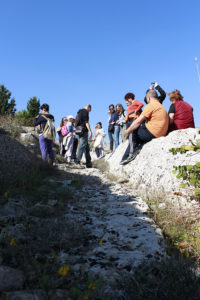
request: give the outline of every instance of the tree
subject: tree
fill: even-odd
[[[39,114],[40,106],[40,99],[36,99],[38,98],[35,96],[31,98],[30,98],[27,104],[27,109],[30,117],[34,117],[38,115]]]
[[[14,115],[16,111],[15,107],[16,105],[15,100],[14,98],[10,99],[11,97],[11,92],[9,90],[8,91],[4,85],[0,85],[0,115]]]

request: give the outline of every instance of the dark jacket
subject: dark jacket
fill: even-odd
[[[79,126],[83,126],[84,127],[84,131],[87,132],[88,132],[88,130],[86,126],[86,123],[89,123],[89,112],[84,108],[85,109],[80,109],[77,113],[75,123],[75,127]]]
[[[164,90],[158,85],[154,88],[160,93],[160,96],[158,96],[159,101],[162,105],[162,103],[166,97],[166,94]],[[147,105],[146,97],[145,95],[144,101]],[[145,92],[147,93],[149,90],[149,89]]]
[[[34,121],[34,126],[36,126],[40,125],[40,128],[39,133],[43,133],[42,132],[44,129],[47,122],[47,121],[43,116],[43,114],[38,117],[40,118],[35,118]],[[46,117],[53,120],[54,122],[54,116],[50,114],[45,114]]]

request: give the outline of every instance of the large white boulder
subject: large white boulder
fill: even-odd
[[[190,128],[183,130],[178,130],[171,133],[168,136],[155,139],[144,145],[141,151],[135,159],[135,160],[124,166],[120,166],[120,161],[125,151],[128,144],[128,141],[120,145],[112,155],[106,155],[105,159],[108,163],[110,168],[110,173],[111,173],[120,178],[128,179],[133,187],[138,189],[142,192],[151,190],[159,192],[163,191],[170,194],[174,192],[183,191],[180,186],[181,180],[177,178],[176,174],[172,174],[173,166],[188,165],[193,165],[197,162],[200,162],[200,152],[189,151],[184,154],[179,154],[174,155],[168,150],[171,148],[177,148],[182,146],[191,144],[191,142],[196,143],[200,141],[199,129],[194,129]]]

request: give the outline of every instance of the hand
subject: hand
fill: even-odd
[[[40,115],[38,114],[36,117],[36,119],[38,119]]]
[[[158,83],[156,81],[154,84],[154,87],[157,87],[158,85]]]
[[[149,88],[151,91],[153,88],[152,84]]]

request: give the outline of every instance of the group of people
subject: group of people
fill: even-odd
[[[135,95],[132,93],[128,93],[124,96],[128,112],[124,115],[124,110],[122,104],[117,104],[115,110],[112,104],[109,107],[109,122],[108,131],[110,143],[110,151],[113,151],[113,139],[115,142],[115,150],[119,144],[119,133],[121,132],[122,141],[124,140],[124,136],[129,139],[129,145],[121,160],[120,164],[124,165],[134,159],[145,143],[150,141],[154,138],[161,137],[174,130],[180,129],[193,128],[195,127],[193,113],[193,109],[191,105],[184,101],[180,91],[176,90],[168,93],[171,104],[168,115],[162,104],[166,96],[165,91],[159,86],[157,82],[154,82],[146,92],[144,102],[147,104],[142,111],[144,104],[135,99]]]
[[[130,142],[121,160],[120,164],[124,165],[135,158],[144,144],[155,138],[161,137],[174,130],[180,129],[195,128],[193,113],[193,109],[191,105],[184,101],[180,91],[176,90],[168,93],[171,104],[168,114],[162,104],[166,96],[165,92],[155,81],[146,92],[144,100],[146,106],[141,102],[135,99],[134,93],[127,93],[124,98],[127,107],[126,114],[122,104],[117,104],[115,108],[112,103],[109,107],[108,135],[110,144],[110,151],[112,152],[114,147],[117,148],[119,144],[119,138],[120,134],[123,143],[127,138]],[[91,105],[87,104],[84,108],[79,110],[75,118],[71,115],[62,118],[60,125],[56,130],[59,136],[60,154],[66,158],[66,162],[71,163],[73,159],[76,165],[80,163],[84,152],[86,160],[86,167],[92,167],[89,144],[87,139],[92,139],[92,133],[89,122],[89,114],[91,110]],[[44,131],[48,120],[53,121],[54,117],[49,112],[49,105],[44,103],[41,107],[42,114],[37,116],[34,121],[34,126],[40,126],[39,142],[43,160],[46,160],[48,154],[54,165],[55,163],[55,157],[52,149],[53,141],[44,137]],[[102,127],[102,122],[98,122],[95,128],[94,143],[93,145],[98,159],[104,157],[105,132]]]

